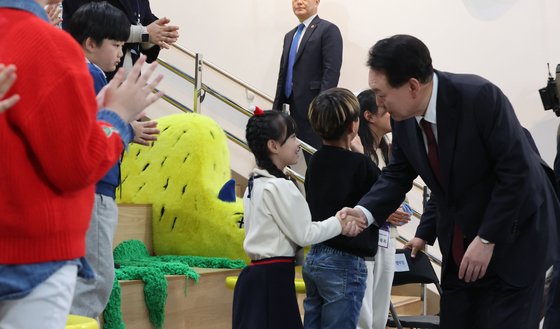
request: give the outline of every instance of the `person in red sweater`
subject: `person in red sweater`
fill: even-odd
[[[16,69],[14,65],[5,66],[4,64],[0,64],[0,113],[10,108],[14,105],[19,101],[19,95],[15,94],[9,97],[10,98],[3,99],[5,95],[14,83],[16,79]]]
[[[93,205],[94,185],[118,159],[124,146],[132,137],[126,126],[145,108],[162,95],[151,93],[161,80],[161,75],[149,82],[156,66],[151,65],[140,75],[146,57],[140,59],[125,79],[121,70],[96,99],[92,79],[88,71],[84,55],[78,43],[67,33],[50,25],[43,6],[57,1],[49,0],[0,0],[0,63],[12,63],[17,67],[18,77],[7,96],[18,94],[21,98],[18,103],[0,116],[0,151],[3,155],[0,166],[0,328],[64,328],[73,295],[77,273],[87,277],[92,274],[85,259],[85,236]]]

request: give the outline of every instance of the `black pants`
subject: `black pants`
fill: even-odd
[[[544,273],[528,286],[519,288],[508,284],[492,273],[488,273],[483,279],[470,283],[459,280],[457,276],[458,271],[455,264],[449,264],[442,280],[443,293],[441,297],[441,316],[440,329],[497,329],[501,328],[516,329],[537,329],[539,325],[541,307],[544,289]]]

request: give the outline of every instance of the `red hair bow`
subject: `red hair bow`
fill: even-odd
[[[264,115],[264,110],[263,110],[259,107],[258,106],[254,106],[253,113],[254,116],[260,116]]]

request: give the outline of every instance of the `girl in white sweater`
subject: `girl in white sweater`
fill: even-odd
[[[300,145],[295,133],[296,129],[295,123],[289,115],[279,111],[263,111],[257,108],[254,116],[249,119],[246,129],[246,137],[248,145],[255,157],[257,166],[252,172],[244,198],[244,218],[245,232],[244,249],[252,261],[240,274],[234,292],[232,329],[297,329],[302,327],[294,286],[294,262],[296,251],[301,247],[321,242],[341,234],[354,237],[365,227],[365,223],[358,223],[356,218],[341,219],[338,215],[320,222],[312,222],[310,212],[305,199],[296,186],[283,172],[286,166],[296,164]]]

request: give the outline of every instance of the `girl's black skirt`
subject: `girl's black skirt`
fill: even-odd
[[[294,267],[294,258],[288,257],[274,257],[253,262],[242,270],[238,278],[234,291],[232,329],[303,329],[297,302],[294,281],[295,276]]]

